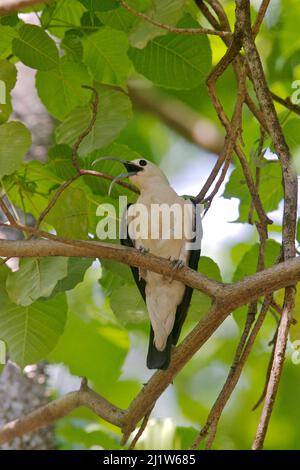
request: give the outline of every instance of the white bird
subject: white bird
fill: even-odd
[[[125,232],[125,237],[121,241],[123,245],[132,246],[144,252],[149,252],[154,255],[169,259],[175,270],[183,265],[187,265],[193,269],[197,270],[200,253],[199,243],[202,237],[201,219],[200,214],[192,200],[181,197],[173,190],[163,172],[154,164],[144,159],[129,161],[118,159],[114,157],[102,157],[102,159],[111,159],[119,161],[125,165],[127,172],[116,177],[113,182],[127,177],[141,192],[135,204],[127,206],[127,228]],[[166,369],[169,365],[172,344],[177,343],[191,300],[193,289],[174,279],[150,271],[142,270],[132,267],[132,272],[143,299],[146,303],[151,323],[149,345],[147,359],[147,366],[151,369]],[[191,241],[197,242],[191,250]]]

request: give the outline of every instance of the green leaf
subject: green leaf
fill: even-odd
[[[56,423],[55,434],[59,441],[63,440],[65,445],[63,449],[66,450],[74,450],[74,445],[81,450],[84,446],[85,449],[99,448],[99,446],[104,449],[121,449],[119,442],[119,436],[118,436],[103,426],[94,422],[87,422],[86,420],[74,419],[68,417]]]
[[[122,286],[117,289],[114,289],[110,297],[110,305],[114,313],[120,324],[125,325],[129,323],[140,323],[145,321],[149,318],[146,305],[138,289],[135,285],[127,285]]]
[[[244,255],[240,261],[237,267],[233,276],[233,282],[237,282],[245,277],[255,273],[257,268],[257,264],[259,251],[259,244],[257,243],[250,248]],[[265,252],[265,267],[268,268],[275,264],[279,256],[281,248],[280,244],[274,240],[270,239],[266,241]]]
[[[135,16],[121,6],[120,7],[112,10],[99,12],[96,13],[97,17],[101,20],[102,23],[114,29],[128,33],[132,27],[139,20]],[[143,0],[132,0],[127,2],[130,4],[140,11],[141,11],[140,4],[143,3]]]
[[[156,21],[172,26],[177,24],[183,13],[183,8],[186,0],[152,0],[150,9],[148,9],[145,13]],[[134,47],[141,48],[145,47],[148,41],[156,37],[166,34],[165,30],[150,23],[141,18],[131,32],[129,38],[130,44]]]
[[[35,25],[23,24],[19,30],[20,37],[13,40],[13,52],[22,62],[28,66],[36,69],[45,71],[57,67],[59,58],[57,48],[54,41],[50,37],[43,29]]]
[[[211,66],[211,52],[209,42],[206,36],[199,36],[169,33],[165,36],[156,38],[149,42],[145,48],[140,50],[134,48],[130,48],[128,54],[134,65],[136,70],[157,85],[168,88],[175,89],[192,89],[204,81],[210,70]],[[185,22],[180,24],[186,24]]]
[[[84,105],[88,102],[91,96],[91,91],[82,88],[82,85],[91,85],[91,79],[85,66],[81,63],[60,60],[58,66],[46,72],[42,71],[38,71],[36,78],[36,86],[40,98],[50,113],[59,120],[63,120],[75,107]]]
[[[66,320],[67,310],[67,304],[65,295],[61,294],[52,299],[46,301],[40,300],[26,307],[20,306],[10,303],[0,310],[0,338],[6,342],[10,358],[22,368],[26,365],[36,363],[47,356],[57,343],[59,337],[63,332]]]
[[[12,27],[16,26],[19,22],[18,14],[17,13],[13,13],[9,15],[6,15],[0,18],[0,24],[5,25],[12,26]]]
[[[68,258],[67,271],[67,276],[58,281],[56,285],[54,290],[54,294],[61,292],[72,290],[76,285],[83,281],[86,270],[89,268],[93,260],[88,258],[73,258]]]
[[[85,11],[86,11],[83,5],[77,1],[71,0],[58,0],[55,2],[51,2],[51,4],[46,6],[43,10],[41,18],[42,24],[49,30],[51,34],[58,37],[63,38],[65,34],[65,32],[71,28],[76,28],[81,26],[81,18]],[[51,28],[51,23],[61,25],[58,27]]]
[[[11,63],[7,60],[1,60],[0,63],[0,80],[4,81],[6,85],[8,91],[11,91],[14,87],[16,83],[17,75],[17,71],[15,65]]]
[[[211,305],[211,298],[197,290],[194,289],[191,304],[189,310],[188,317],[189,319],[198,321]],[[220,270],[217,264],[210,257],[201,256],[199,262],[198,268],[198,272],[217,281],[222,281]]]
[[[83,41],[84,49],[84,61],[89,67],[95,79],[103,83],[110,84],[123,84],[127,78],[128,72],[131,65],[127,55],[128,43],[127,37],[124,33],[112,29],[108,27],[101,27],[97,33],[86,36]]]
[[[22,162],[31,145],[31,135],[28,129],[20,122],[11,122],[0,125],[0,180],[4,175],[9,175],[16,171]]]
[[[0,61],[0,124],[7,121],[12,111],[10,92],[14,87],[16,82],[17,74],[16,67],[12,64],[6,60],[2,60],[4,61]]]
[[[81,61],[83,57],[83,47],[81,39],[78,33],[71,30],[72,31],[67,31],[61,43],[61,48],[63,48],[68,59],[75,62],[81,62]]]
[[[283,196],[282,185],[281,183],[282,179],[282,175],[280,166],[278,162],[265,161],[265,165],[261,167],[260,182],[260,195],[262,204],[266,212],[270,212],[276,209]],[[240,214],[239,219],[235,222],[246,222],[248,219],[249,209],[251,205],[251,198],[245,179],[243,172],[239,165],[231,174],[229,180],[226,185],[223,197],[229,199],[233,197],[240,199],[239,214]]]
[[[85,321],[72,312],[69,316],[65,331],[57,346],[51,355],[50,360],[57,362],[62,362],[69,367],[71,373],[78,376],[86,376],[100,390],[109,392],[114,383],[118,378],[121,372],[121,368],[128,349],[128,336],[126,331],[112,325],[102,325],[96,320]]]
[[[88,202],[85,194],[82,189],[70,187],[64,191],[45,219],[45,221],[54,227],[58,235],[72,239],[85,239],[88,234]]]
[[[6,285],[7,291],[11,300],[15,303],[22,306],[27,306],[31,304],[40,297],[46,297],[50,296],[55,286],[59,280],[67,276],[67,267],[68,259],[64,257],[46,257],[42,258],[34,258],[22,259],[20,262],[19,270],[8,275]]]
[[[0,312],[2,308],[3,309],[6,304],[10,301],[7,292],[6,288],[6,284],[7,276],[9,275],[10,271],[10,270],[7,266],[2,264],[1,266],[0,264]]]
[[[118,8],[120,1],[118,0],[79,0],[81,4],[85,6],[85,8],[91,11],[91,12],[100,11],[107,11],[112,10]]]
[[[131,104],[129,99],[124,93],[109,86],[97,84],[96,88],[99,94],[99,104],[96,122],[91,132],[82,142],[79,147],[79,155],[84,156],[99,148],[109,145],[126,125],[132,116]],[[87,128],[91,119],[91,112],[90,107],[75,108],[66,119],[56,130],[56,137],[57,143],[64,143],[72,146],[75,142],[80,134]]]
[[[17,32],[11,27],[9,26],[0,24],[0,55],[6,53],[10,50],[13,39],[18,36]]]
[[[295,149],[299,147],[300,147],[300,118],[294,118],[287,121],[288,122],[284,125],[283,129],[286,140],[290,148],[291,149]]]

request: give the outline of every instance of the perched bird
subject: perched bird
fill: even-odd
[[[140,190],[140,194],[135,204],[129,205],[126,212],[127,224],[124,238],[120,241],[124,245],[134,247],[143,252],[149,252],[154,255],[169,259],[175,270],[186,264],[192,269],[197,270],[200,254],[200,243],[202,236],[201,217],[197,206],[192,200],[181,197],[172,189],[164,173],[154,164],[144,159],[129,161],[118,159],[114,157],[103,157],[100,159],[110,159],[119,161],[126,167],[127,173],[123,173],[116,177],[113,182],[128,177],[130,181]],[[191,300],[193,289],[170,277],[166,277],[160,274],[132,267],[131,269],[138,288],[146,304],[151,322],[149,344],[147,358],[147,366],[151,369],[166,369],[169,365],[172,345],[177,343]],[[195,246],[191,249],[192,240]]]

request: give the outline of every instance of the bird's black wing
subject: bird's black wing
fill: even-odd
[[[184,294],[182,301],[178,306],[176,312],[175,320],[172,332],[171,334],[172,338],[172,344],[176,345],[179,339],[182,327],[187,315],[191,300],[193,292],[193,288],[186,286]],[[196,271],[197,271],[200,257],[201,250],[200,249],[196,250],[191,250],[188,262],[188,266]],[[197,227],[196,222],[197,213],[196,208],[196,204],[192,198],[189,198],[195,206],[194,229]]]
[[[146,298],[145,291],[146,283],[144,279],[139,277],[139,269],[135,267],[131,266],[131,270],[135,281],[137,286],[144,301],[146,302]],[[121,237],[120,243],[121,241],[121,245],[134,248],[134,244],[129,235],[128,230],[127,230],[124,238]],[[128,204],[127,206],[127,210],[128,212],[128,208],[133,204]],[[122,220],[122,224],[125,224],[124,220]],[[125,212],[122,217],[126,216]]]

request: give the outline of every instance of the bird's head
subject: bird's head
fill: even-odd
[[[117,161],[123,164],[128,172],[122,173],[115,177],[112,182],[111,187],[116,182],[126,178],[141,190],[148,188],[156,184],[168,184],[168,180],[162,171],[156,165],[145,159],[127,160],[120,159],[115,157],[102,157],[97,159],[93,164],[101,160],[112,160]]]

